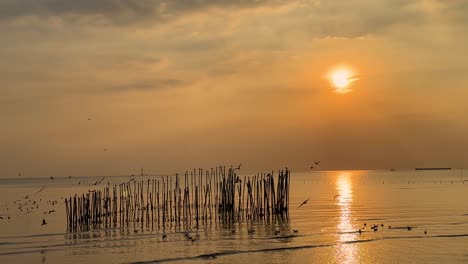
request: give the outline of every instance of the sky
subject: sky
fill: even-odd
[[[293,170],[307,170],[317,159],[322,161],[317,169],[375,169],[429,167],[468,167],[468,103],[468,55],[466,51],[468,20],[468,2],[461,0],[348,0],[344,1],[284,0],[126,0],[1,0],[0,5],[0,177],[38,177],[76,175],[126,175],[139,172],[142,166],[149,173],[173,173],[195,168],[242,163],[246,172],[276,170],[287,166]],[[329,79],[330,73],[341,67],[351,71],[349,92],[340,94]]]

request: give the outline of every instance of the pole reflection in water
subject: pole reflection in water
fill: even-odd
[[[353,241],[357,239],[357,234],[353,232],[357,230],[353,226],[351,220],[352,214],[352,210],[351,206],[353,202],[352,177],[352,174],[348,172],[344,172],[339,174],[336,180],[336,189],[339,195],[336,199],[336,202],[339,207],[339,217],[337,225],[338,237],[338,243],[342,243],[348,241]],[[341,263],[356,263],[357,250],[358,250],[357,244],[339,244],[337,247],[338,254]]]

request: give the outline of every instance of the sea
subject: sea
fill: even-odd
[[[309,171],[303,172],[291,171],[290,188],[289,217],[279,221],[247,223],[241,222],[227,226],[219,223],[214,223],[189,230],[175,228],[162,230],[156,226],[103,228],[78,232],[67,232],[67,225],[64,198],[96,189],[102,189],[105,185],[122,183],[128,180],[128,176],[106,176],[102,183],[94,185],[100,178],[96,177],[13,178],[0,180],[0,263],[197,263],[424,263],[468,263],[468,178],[461,169],[435,171],[429,170]],[[197,239],[193,242],[186,239],[186,231]],[[143,180],[152,176],[142,176]]]

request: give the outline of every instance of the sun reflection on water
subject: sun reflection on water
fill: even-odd
[[[339,207],[339,220],[337,225],[337,229],[339,233],[338,242],[341,243],[348,241],[352,241],[357,239],[357,235],[358,234],[354,233],[355,229],[352,224],[352,210],[351,206],[353,202],[353,194],[351,173],[345,172],[338,175],[336,182],[336,188],[338,195],[336,201]],[[356,244],[339,244],[338,249],[341,260],[341,263],[356,263],[357,248]]]

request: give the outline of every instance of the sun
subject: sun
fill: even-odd
[[[358,80],[359,80],[353,70],[349,69],[351,68],[339,67],[341,68],[336,68],[331,71],[328,77],[330,83],[334,88],[336,93],[347,93],[351,91],[350,87],[352,83]]]

